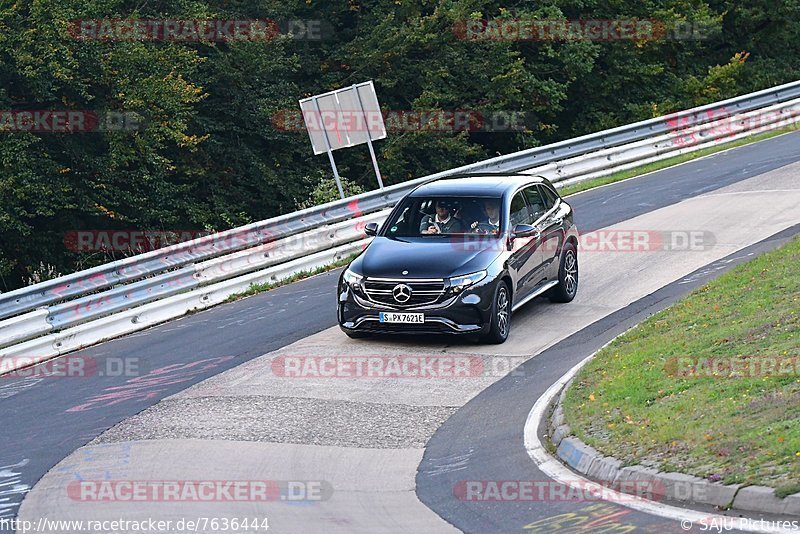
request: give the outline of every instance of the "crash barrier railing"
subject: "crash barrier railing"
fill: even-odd
[[[118,284],[125,283],[194,262],[201,261],[333,223],[389,207],[411,189],[426,181],[457,173],[481,171],[511,172],[524,170],[601,150],[631,143],[677,130],[693,128],[718,119],[800,98],[800,81],[670,115],[636,123],[557,143],[502,156],[388,187],[381,191],[375,191],[207,236],[68,275],[0,295],[0,319]]]
[[[800,118],[800,82],[796,82],[702,107],[472,164],[371,192],[149,252],[0,295],[0,358],[47,358],[217,304],[254,283],[276,282],[299,271],[316,268],[358,251],[369,242],[362,230],[368,222],[381,222],[388,214],[389,208],[413,188],[425,182],[455,174],[475,172],[520,172],[542,175],[559,185],[590,179],[712,145],[797,123]]]

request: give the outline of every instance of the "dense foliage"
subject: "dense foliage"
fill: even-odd
[[[299,98],[372,79],[384,110],[479,110],[526,111],[533,117],[524,133],[393,131],[375,146],[387,185],[489,157],[646,118],[790,81],[800,73],[800,2],[713,0],[558,0],[498,2],[475,0],[302,0],[228,1],[182,0],[138,2],[119,0],[19,0],[0,4],[0,110],[87,110],[135,113],[145,119],[138,130],[64,133],[29,131],[0,132],[0,292],[24,285],[42,263],[64,273],[110,259],[108,254],[77,253],[65,246],[65,235],[77,229],[219,230],[291,211],[336,191],[319,180],[330,172],[326,156],[312,156],[306,131],[283,131],[274,119],[296,109]],[[323,21],[323,39],[301,39],[284,33],[268,40],[238,42],[110,41],[76,38],[72,21],[90,19],[254,19]],[[464,39],[457,29],[465,20],[510,19],[654,19],[669,27],[686,20],[702,28],[704,39],[654,39],[530,41]],[[366,146],[336,152],[340,171],[356,190],[376,187]]]

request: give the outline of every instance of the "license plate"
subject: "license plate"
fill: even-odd
[[[379,319],[381,323],[401,323],[424,324],[424,314],[422,313],[387,312],[380,312]]]

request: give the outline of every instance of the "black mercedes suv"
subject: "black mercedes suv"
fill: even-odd
[[[338,319],[341,329],[351,337],[362,337],[371,333],[437,333],[478,334],[485,342],[502,343],[509,336],[512,312],[535,297],[545,295],[555,302],[570,302],[576,294],[578,285],[577,233],[571,207],[545,178],[527,175],[487,175],[483,174],[445,178],[423,184],[415,189],[396,205],[383,225],[369,223],[365,233],[376,236],[362,254],[343,271],[338,284]]]

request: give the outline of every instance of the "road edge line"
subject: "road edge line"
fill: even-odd
[[[756,525],[761,521],[741,516],[736,518],[663,504],[634,495],[625,494],[603,486],[574,472],[549,453],[539,438],[538,429],[554,400],[564,388],[593,357],[619,337],[638,326],[637,324],[614,338],[577,364],[548,388],[542,396],[536,401],[528,415],[523,429],[524,445],[528,455],[542,472],[555,481],[578,490],[589,488],[602,489],[598,494],[606,495],[613,498],[613,502],[637,511],[681,522],[681,527],[689,531],[693,524],[706,525],[715,522],[719,525],[723,525],[735,518],[741,525],[742,519],[748,519],[751,524]],[[747,532],[770,533],[783,533],[796,532],[796,530],[765,527],[739,528]]]

